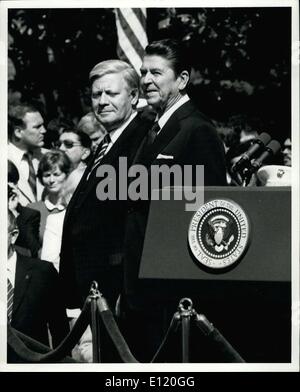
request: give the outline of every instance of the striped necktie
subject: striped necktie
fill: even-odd
[[[9,278],[7,280],[7,318],[9,323],[11,323],[13,310],[13,305],[14,289],[11,282]]]
[[[111,140],[110,135],[107,133],[104,138],[102,142],[99,146],[97,151],[95,155],[95,159],[93,165],[90,170],[89,175],[88,173],[87,180],[88,180],[91,174],[99,165],[104,156],[108,146],[110,144]]]
[[[152,127],[149,131],[147,137],[146,145],[149,146],[153,143],[157,135],[160,130],[160,125],[159,127],[158,121],[155,121]]]
[[[26,153],[24,153],[23,158],[28,163],[29,171],[29,175],[28,182],[30,186],[35,197],[35,199],[37,194],[36,185],[36,176],[32,161],[32,153],[28,152]]]

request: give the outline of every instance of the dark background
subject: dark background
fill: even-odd
[[[258,132],[266,131],[282,142],[291,135],[291,9],[287,7],[273,8],[147,8],[147,33],[149,41],[170,37],[181,39],[191,51],[193,70],[189,93],[200,109],[214,120],[226,125],[237,115],[246,118]],[[117,39],[113,9],[97,8],[99,9],[9,9],[8,14],[9,44],[8,56],[15,66],[9,68],[9,104],[21,100],[37,100],[41,105],[46,121],[59,117],[70,119],[75,122],[90,109],[88,73],[95,64],[105,59],[116,58],[116,47]]]

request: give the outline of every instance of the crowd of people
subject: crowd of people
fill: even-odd
[[[66,335],[76,319],[89,292],[92,281],[97,281],[101,292],[107,301],[133,354],[142,362],[150,362],[164,335],[163,307],[144,294],[138,275],[149,211],[150,200],[99,199],[97,189],[99,182],[98,169],[106,164],[115,169],[117,188],[120,175],[119,158],[126,158],[128,167],[138,164],[144,166],[149,173],[155,165],[204,166],[204,186],[236,185],[230,179],[230,165],[245,151],[258,134],[256,129],[217,126],[194,106],[186,92],[191,74],[188,58],[180,43],[167,39],[150,43],[145,50],[140,77],[130,65],[120,60],[106,60],[95,65],[90,73],[92,111],[83,116],[76,126],[63,121],[52,125],[52,131],[47,130],[42,115],[37,108],[25,102],[9,107],[8,132],[8,279],[14,293],[8,320],[14,328],[43,343],[56,347]],[[73,353],[76,360],[92,362],[91,334],[88,328]],[[111,340],[103,339],[103,362],[119,362],[116,354],[111,348]],[[288,138],[285,147],[283,164],[291,166],[291,144]],[[139,109],[140,90],[147,101],[147,107]],[[194,176],[190,185],[198,185]]]

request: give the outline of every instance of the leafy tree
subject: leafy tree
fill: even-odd
[[[151,8],[147,10],[147,32],[149,41],[170,37],[182,40],[190,51],[193,69],[190,88],[190,94],[202,110],[216,120],[227,121],[229,117],[238,114],[260,117],[260,131],[269,131],[280,138],[290,134],[290,58],[291,12],[289,7],[271,8]],[[16,69],[15,79],[9,82],[12,92],[20,91],[24,99],[35,98],[42,102],[49,119],[59,115],[76,120],[89,109],[88,72],[97,62],[110,58],[116,58],[116,47],[117,39],[113,9],[98,8],[100,9],[9,9],[9,55]]]

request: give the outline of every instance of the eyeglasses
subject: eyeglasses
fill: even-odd
[[[53,147],[56,148],[60,148],[62,144],[64,145],[66,149],[70,149],[74,147],[75,146],[82,146],[81,143],[77,142],[74,142],[69,140],[66,140],[62,141],[58,141],[54,143],[53,142]]]

